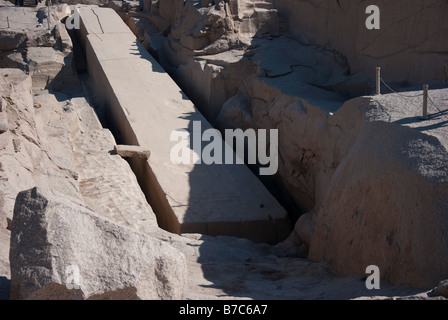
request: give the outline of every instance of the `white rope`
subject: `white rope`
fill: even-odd
[[[382,78],[380,78],[381,82],[391,91],[396,94],[405,98],[413,98],[423,96],[423,94],[413,95],[414,96],[405,95],[401,93],[397,92],[390,87]]]
[[[423,92],[422,94],[415,95],[409,96],[411,95],[405,95],[394,90],[381,78],[380,77],[381,82],[392,92],[404,98],[414,98],[423,96]],[[441,115],[442,116],[448,119],[448,113],[446,114],[445,114],[442,112],[447,111],[447,109],[446,109],[443,111],[438,107],[430,97],[428,92],[428,99],[430,102],[434,107]]]
[[[428,95],[428,99],[431,103],[437,110],[441,115],[447,119],[448,119],[448,113],[446,114],[442,113],[445,111],[447,111],[447,109],[446,109],[442,111],[433,101],[429,96],[429,93]]]

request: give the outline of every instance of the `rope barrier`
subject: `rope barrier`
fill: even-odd
[[[430,102],[434,107],[441,115],[447,119],[448,119],[448,113],[448,109],[444,110],[442,110],[436,105],[432,99],[428,96],[428,99]],[[443,113],[444,111],[447,112],[447,113]]]
[[[378,85],[379,87],[379,83],[383,83],[392,93],[396,94],[401,97],[407,99],[421,97],[423,96],[423,108],[424,110],[423,119],[427,119],[427,103],[428,99],[431,104],[438,112],[441,116],[446,118],[447,120],[448,118],[448,109],[443,110],[436,105],[429,95],[428,89],[428,85],[424,86],[424,93],[415,95],[406,95],[400,92],[397,92],[382,79],[380,75],[380,68],[377,68],[377,87]],[[377,93],[380,92],[380,88],[378,87],[377,88]]]
[[[394,90],[381,78],[380,77],[381,82],[391,91],[394,93],[399,95],[405,98],[413,98],[423,96],[423,94],[414,95],[410,96],[409,95],[405,95]]]

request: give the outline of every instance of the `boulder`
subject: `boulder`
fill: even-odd
[[[357,140],[337,169],[329,185],[325,199],[319,212],[310,248],[309,258],[315,261],[329,261],[336,271],[342,274],[363,274],[367,266],[376,265],[380,268],[382,279],[396,285],[407,285],[419,288],[432,288],[448,276],[448,152],[438,139],[413,129],[379,121],[366,124],[360,131]]]
[[[285,241],[282,242],[275,246],[276,250],[277,248],[276,254],[280,256],[290,256],[302,258],[307,258],[309,251],[310,243],[314,232],[315,224],[315,220],[317,219],[317,215],[315,211],[311,211],[300,216],[298,220],[295,225],[294,230]]]
[[[159,2],[159,14],[165,19],[172,23],[175,21],[177,16],[179,15],[182,10],[184,6],[184,2],[175,0],[165,0]]]
[[[76,82],[77,78],[72,69],[72,57],[65,52],[65,53],[50,47],[31,47],[27,49],[26,58],[26,64],[30,71],[33,81],[33,88],[36,92],[42,90],[48,87],[54,89],[63,87],[66,82]]]
[[[119,225],[94,213],[75,200],[55,194],[47,190],[35,188],[18,193],[16,201],[11,237],[10,257],[11,271],[11,299],[183,299],[187,273],[185,256],[166,243]]]

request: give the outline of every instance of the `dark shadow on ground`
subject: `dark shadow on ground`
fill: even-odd
[[[446,127],[448,126],[448,109],[446,110],[434,113],[428,115],[427,119],[423,119],[421,116],[409,117],[403,118],[394,122],[395,124],[404,125],[416,124],[418,123],[422,125],[418,126],[412,126],[412,128],[421,132]],[[431,121],[431,124],[427,124],[427,121]],[[434,121],[438,121],[435,124]]]
[[[0,276],[0,300],[9,300],[10,298],[10,279],[4,276]]]

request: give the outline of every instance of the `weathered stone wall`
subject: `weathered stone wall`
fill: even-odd
[[[375,67],[382,66],[384,78],[390,81],[407,81],[419,83],[436,80],[448,82],[448,54],[446,48],[446,30],[448,26],[448,3],[444,0],[402,0],[396,1],[380,0],[364,1],[342,0],[274,0],[280,14],[286,16],[289,22],[289,31],[296,36],[304,41],[317,44],[341,52],[347,59],[352,73],[360,73],[374,77],[375,73]],[[380,30],[368,30],[364,24],[368,16],[365,12],[368,5],[377,5],[380,9]]]

